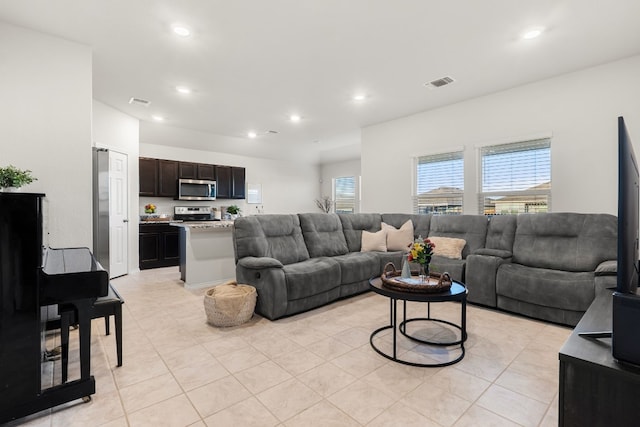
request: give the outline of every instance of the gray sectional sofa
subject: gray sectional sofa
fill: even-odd
[[[593,300],[596,287],[615,286],[615,265],[617,241],[617,222],[615,216],[604,214],[557,213],[485,217],[481,215],[438,216],[399,214],[339,214],[309,213],[305,214],[249,216],[237,219],[234,224],[234,243],[237,282],[256,286],[258,293],[256,312],[272,320],[305,311],[368,290],[368,279],[379,276],[386,262],[392,262],[400,269],[403,252],[361,252],[362,231],[378,232],[383,222],[399,229],[407,220],[412,219],[414,236],[464,239],[466,243],[459,260],[434,255],[431,264],[439,271],[448,271],[454,279],[464,282],[469,290],[468,301],[541,319],[574,326]]]

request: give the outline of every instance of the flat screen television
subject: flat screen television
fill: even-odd
[[[637,326],[640,321],[640,298],[636,295],[639,277],[639,226],[640,204],[640,173],[634,152],[633,146],[623,117],[618,117],[618,214],[617,245],[617,273],[616,288],[613,294],[613,317],[612,321],[613,331],[589,332],[582,332],[578,335],[588,338],[603,338],[612,337],[612,351],[614,358],[621,362],[625,362],[640,366],[640,340],[636,340]]]
[[[639,273],[638,269],[639,249],[639,198],[640,193],[639,180],[639,171],[631,141],[623,117],[618,117],[618,146],[619,154],[618,177],[618,206],[617,279],[616,292],[623,294],[635,294],[638,286]]]
[[[613,293],[612,322],[612,356],[620,363],[640,366],[640,342],[637,338],[637,326],[640,321],[640,297],[636,295],[639,276],[639,245],[640,183],[639,172],[631,140],[623,118],[618,117],[619,169],[618,218],[617,275],[616,292]]]

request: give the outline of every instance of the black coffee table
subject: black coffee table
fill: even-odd
[[[466,326],[466,299],[468,291],[462,282],[453,281],[450,290],[437,293],[420,293],[394,290],[384,287],[381,277],[370,279],[370,287],[373,291],[390,299],[390,324],[377,329],[370,335],[370,344],[375,351],[386,358],[406,365],[422,367],[440,367],[454,364],[462,360],[465,354],[464,343],[467,339]],[[408,338],[421,344],[437,346],[452,346],[459,345],[461,353],[458,358],[442,363],[417,363],[401,359],[397,355],[397,331]],[[406,332],[406,325],[413,322],[437,322],[449,325],[460,330],[460,339],[448,342],[431,341],[413,337]],[[431,317],[430,310],[430,304],[440,302],[450,302],[457,301],[461,303],[461,321],[460,325],[444,320]],[[381,332],[391,328],[393,332],[393,354],[386,353],[378,348],[374,342],[374,337]],[[427,302],[427,317],[413,318],[407,319],[406,314],[407,301],[422,302]],[[403,320],[398,325],[397,318],[397,303],[399,299],[403,302]]]

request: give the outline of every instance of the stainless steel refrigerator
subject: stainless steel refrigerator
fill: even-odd
[[[110,246],[109,241],[110,226],[109,179],[109,152],[107,149],[94,147],[93,150],[93,254],[103,268],[109,271],[110,267],[109,250]]]

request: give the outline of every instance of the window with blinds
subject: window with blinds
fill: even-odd
[[[479,195],[479,205],[481,213],[488,215],[549,212],[551,204],[551,170],[550,139],[546,138],[514,143],[489,146],[480,148],[481,164],[481,191]]]
[[[464,174],[464,160],[462,150],[440,154],[416,157],[415,177],[416,176],[414,200],[414,214],[461,214],[463,206]]]
[[[335,213],[355,213],[356,201],[356,180],[354,176],[349,177],[338,177],[333,180],[333,186]]]

